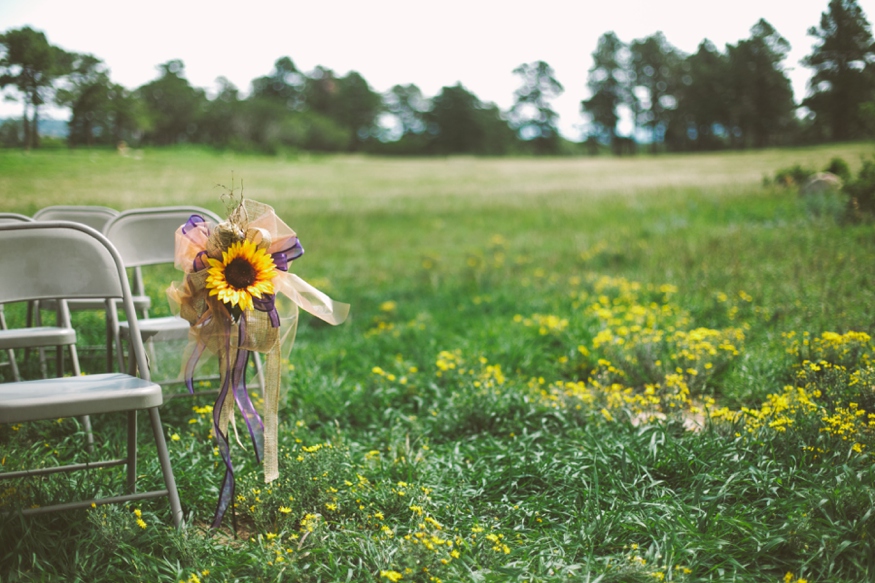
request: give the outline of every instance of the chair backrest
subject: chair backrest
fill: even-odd
[[[47,221],[60,220],[78,222],[89,226],[101,232],[109,220],[120,214],[119,211],[108,207],[100,206],[86,206],[56,205],[46,207],[36,212],[33,217],[36,221]]]
[[[222,221],[214,212],[198,207],[176,206],[133,209],[122,212],[108,223],[103,232],[119,252],[125,265],[129,267],[136,267],[173,262],[175,257],[175,233],[193,214],[197,214],[210,221],[217,223]]]
[[[0,224],[14,223],[25,222],[30,222],[34,220],[34,219],[25,215],[17,213],[5,212],[0,214]]]
[[[116,262],[117,254],[100,234],[86,226],[76,223],[56,221],[36,221],[0,225],[0,248],[4,249],[0,257],[0,303],[37,299],[70,298],[123,298],[123,290],[118,275],[120,262]],[[51,231],[53,226],[58,232]]]
[[[129,284],[124,264],[116,249],[101,233],[84,224],[67,221],[34,221],[0,224],[0,296],[0,303],[49,299],[104,298],[109,299],[122,298],[122,306],[131,330],[132,346],[141,375],[148,380],[148,370]],[[116,321],[115,301],[107,301],[109,316]]]

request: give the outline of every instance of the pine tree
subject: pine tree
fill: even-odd
[[[802,104],[814,114],[814,124],[826,138],[838,141],[859,137],[857,129],[861,127],[866,104],[875,100],[875,45],[868,21],[856,0],[831,0],[827,11],[822,14],[819,27],[810,27],[808,34],[818,39],[811,54],[803,60],[803,64],[814,70],[809,86],[809,94]]]

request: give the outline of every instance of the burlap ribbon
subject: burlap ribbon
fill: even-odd
[[[210,354],[218,356],[220,375],[220,392],[213,410],[214,435],[226,468],[213,525],[218,527],[234,496],[234,475],[227,427],[232,424],[235,403],[246,424],[257,460],[262,463],[266,483],[277,478],[278,426],[282,360],[288,356],[294,341],[300,308],[333,325],[341,324],[347,317],[349,306],[333,300],[288,270],[290,263],[304,252],[295,232],[277,217],[271,206],[245,199],[222,224],[216,225],[195,214],[176,231],[176,267],[185,272],[184,281],[171,284],[167,291],[172,310],[191,324],[183,374],[189,391],[193,392],[194,372],[203,355]],[[278,271],[273,280],[275,295],[253,298],[254,308],[246,310],[235,320],[227,306],[215,296],[210,296],[206,283],[208,265],[205,257],[220,259],[229,245],[244,238],[251,241],[271,255]],[[246,387],[245,374],[251,352],[263,353],[264,399],[262,418],[255,410]],[[282,302],[281,295],[292,301]]]

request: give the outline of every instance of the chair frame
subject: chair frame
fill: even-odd
[[[34,220],[33,218],[19,213],[9,212],[2,212],[0,215],[0,224],[3,224],[11,222],[29,222]]]
[[[0,225],[0,240],[16,235],[3,236],[9,231],[42,230],[47,238],[56,237],[58,246],[76,246],[93,255],[86,264],[94,271],[82,288],[68,289],[47,275],[39,279],[30,294],[14,286],[0,286],[3,301],[26,301],[30,299],[51,299],[104,297],[108,319],[115,323],[118,319],[117,299],[121,299],[121,305],[129,323],[132,359],[136,364],[137,376],[115,373],[0,384],[0,423],[17,423],[57,417],[57,407],[66,408],[75,415],[100,413],[125,412],[127,417],[127,454],[122,458],[0,473],[0,480],[42,476],[47,474],[126,465],[127,494],[98,499],[91,499],[20,510],[22,514],[27,515],[89,507],[96,504],[124,503],[139,500],[167,496],[170,504],[173,523],[181,529],[183,515],[158,409],[163,401],[160,386],[150,381],[145,351],[139,332],[137,317],[124,264],[115,248],[102,234],[83,224],[64,221],[38,222]],[[165,489],[137,493],[136,488],[137,468],[137,410],[147,409],[164,481]],[[97,290],[92,281],[111,283],[113,289]],[[100,399],[87,394],[87,389],[99,388]],[[18,235],[30,243],[38,239],[27,233]]]
[[[33,220],[40,221],[53,221],[62,220],[75,222],[85,224],[93,228],[99,232],[102,232],[104,227],[109,221],[121,212],[109,207],[93,205],[52,205],[38,210],[33,216]]]

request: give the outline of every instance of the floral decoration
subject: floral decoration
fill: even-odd
[[[265,482],[278,478],[277,455],[277,433],[282,359],[288,356],[294,339],[299,308],[333,325],[343,323],[350,307],[332,299],[288,270],[292,261],[302,256],[304,250],[295,232],[278,217],[270,206],[243,198],[234,205],[226,221],[215,224],[199,215],[193,215],[176,232],[176,266],[185,273],[183,282],[171,284],[167,295],[176,312],[191,324],[190,341],[183,373],[189,391],[194,393],[193,376],[204,355],[211,354],[219,358],[220,392],[213,410],[213,433],[226,470],[213,523],[214,528],[219,526],[234,497],[234,474],[231,459],[228,426],[234,427],[234,405],[244,420],[258,461],[263,464]],[[264,380],[262,417],[255,409],[246,386],[245,371],[252,352],[264,353],[263,372]]]

